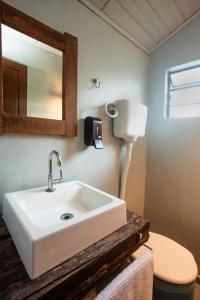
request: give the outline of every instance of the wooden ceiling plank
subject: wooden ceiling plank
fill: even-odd
[[[200,16],[200,10],[197,10],[199,11],[195,11],[197,12],[195,13],[187,20],[181,25],[178,27],[172,32],[164,39],[154,47],[151,49],[150,53],[152,53],[161,46],[167,41],[175,35],[185,27],[193,21],[198,17]]]
[[[122,35],[146,53],[151,53],[160,46],[200,15],[200,0],[78,0]],[[162,33],[163,27],[158,27],[159,22],[167,27],[167,34]],[[154,25],[151,23],[150,16],[156,24],[155,28],[153,28]],[[158,42],[159,35],[162,36]],[[156,33],[152,32],[155,29]],[[162,28],[159,32],[157,31]]]
[[[177,28],[179,26],[184,23],[184,18],[183,18],[179,9],[174,0],[146,0],[152,8],[155,11],[162,21],[166,26],[170,32],[171,32]]]
[[[106,23],[121,35],[131,42],[132,44],[141,50],[145,53],[148,54],[150,53],[149,49],[145,48],[141,43],[132,36],[125,30],[114,21],[110,18],[93,4],[90,0],[78,0],[78,1],[98,17]]]
[[[145,32],[147,32],[156,43],[158,42],[167,35],[168,35],[169,31],[151,7],[147,2],[146,0],[134,0],[136,1],[128,0],[117,0],[117,1],[130,16],[142,27]]]
[[[176,26],[178,26],[183,23],[184,23],[184,19],[175,1],[176,0],[164,0],[165,6],[166,8],[169,12],[176,24]]]
[[[196,12],[200,9],[200,0],[175,0],[177,5],[179,8],[181,12],[184,17],[185,21],[186,20],[189,18]]]
[[[95,5],[98,9],[102,10],[106,4],[109,0],[90,0],[91,3]]]
[[[140,43],[147,49],[150,49],[155,46],[155,42],[129,14],[114,0],[110,0],[110,1],[103,11],[106,15],[114,21],[131,35]]]

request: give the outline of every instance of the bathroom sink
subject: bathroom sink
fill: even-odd
[[[10,232],[17,249],[28,273],[31,279],[35,278],[94,243],[116,230],[127,223],[126,216],[126,205],[124,201],[81,182],[76,181],[63,183],[56,186],[56,191],[51,193],[45,191],[46,187],[39,188],[10,193],[4,195],[3,208],[3,218]]]

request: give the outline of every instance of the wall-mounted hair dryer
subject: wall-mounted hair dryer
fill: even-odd
[[[142,137],[145,135],[145,131],[147,118],[147,107],[132,100],[119,100],[112,103],[106,103],[105,108],[106,112],[109,117],[113,118],[113,132],[115,136],[123,139],[126,143],[126,155],[123,168],[121,177],[120,194],[120,198],[125,199],[125,194],[126,182],[129,168],[131,160],[133,144],[138,137]]]

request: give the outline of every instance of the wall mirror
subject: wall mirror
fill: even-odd
[[[77,38],[67,33],[63,34],[38,21],[1,1],[1,91],[2,97],[0,107],[0,132],[5,133],[13,132],[20,133],[51,134],[55,134],[69,136],[76,136],[77,117],[76,115],[77,95]]]
[[[34,117],[50,119],[62,120],[62,52],[19,32],[5,25],[2,25],[2,58],[3,80],[3,107],[5,113],[10,114]]]

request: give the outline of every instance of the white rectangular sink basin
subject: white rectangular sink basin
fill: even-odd
[[[10,193],[4,195],[3,208],[3,218],[10,232],[17,249],[27,271],[31,279],[35,278],[94,243],[116,230],[127,223],[126,214],[126,206],[125,202],[109,194],[103,192],[79,181],[73,181],[56,185],[56,191],[51,193],[45,191],[46,187],[39,188]]]

